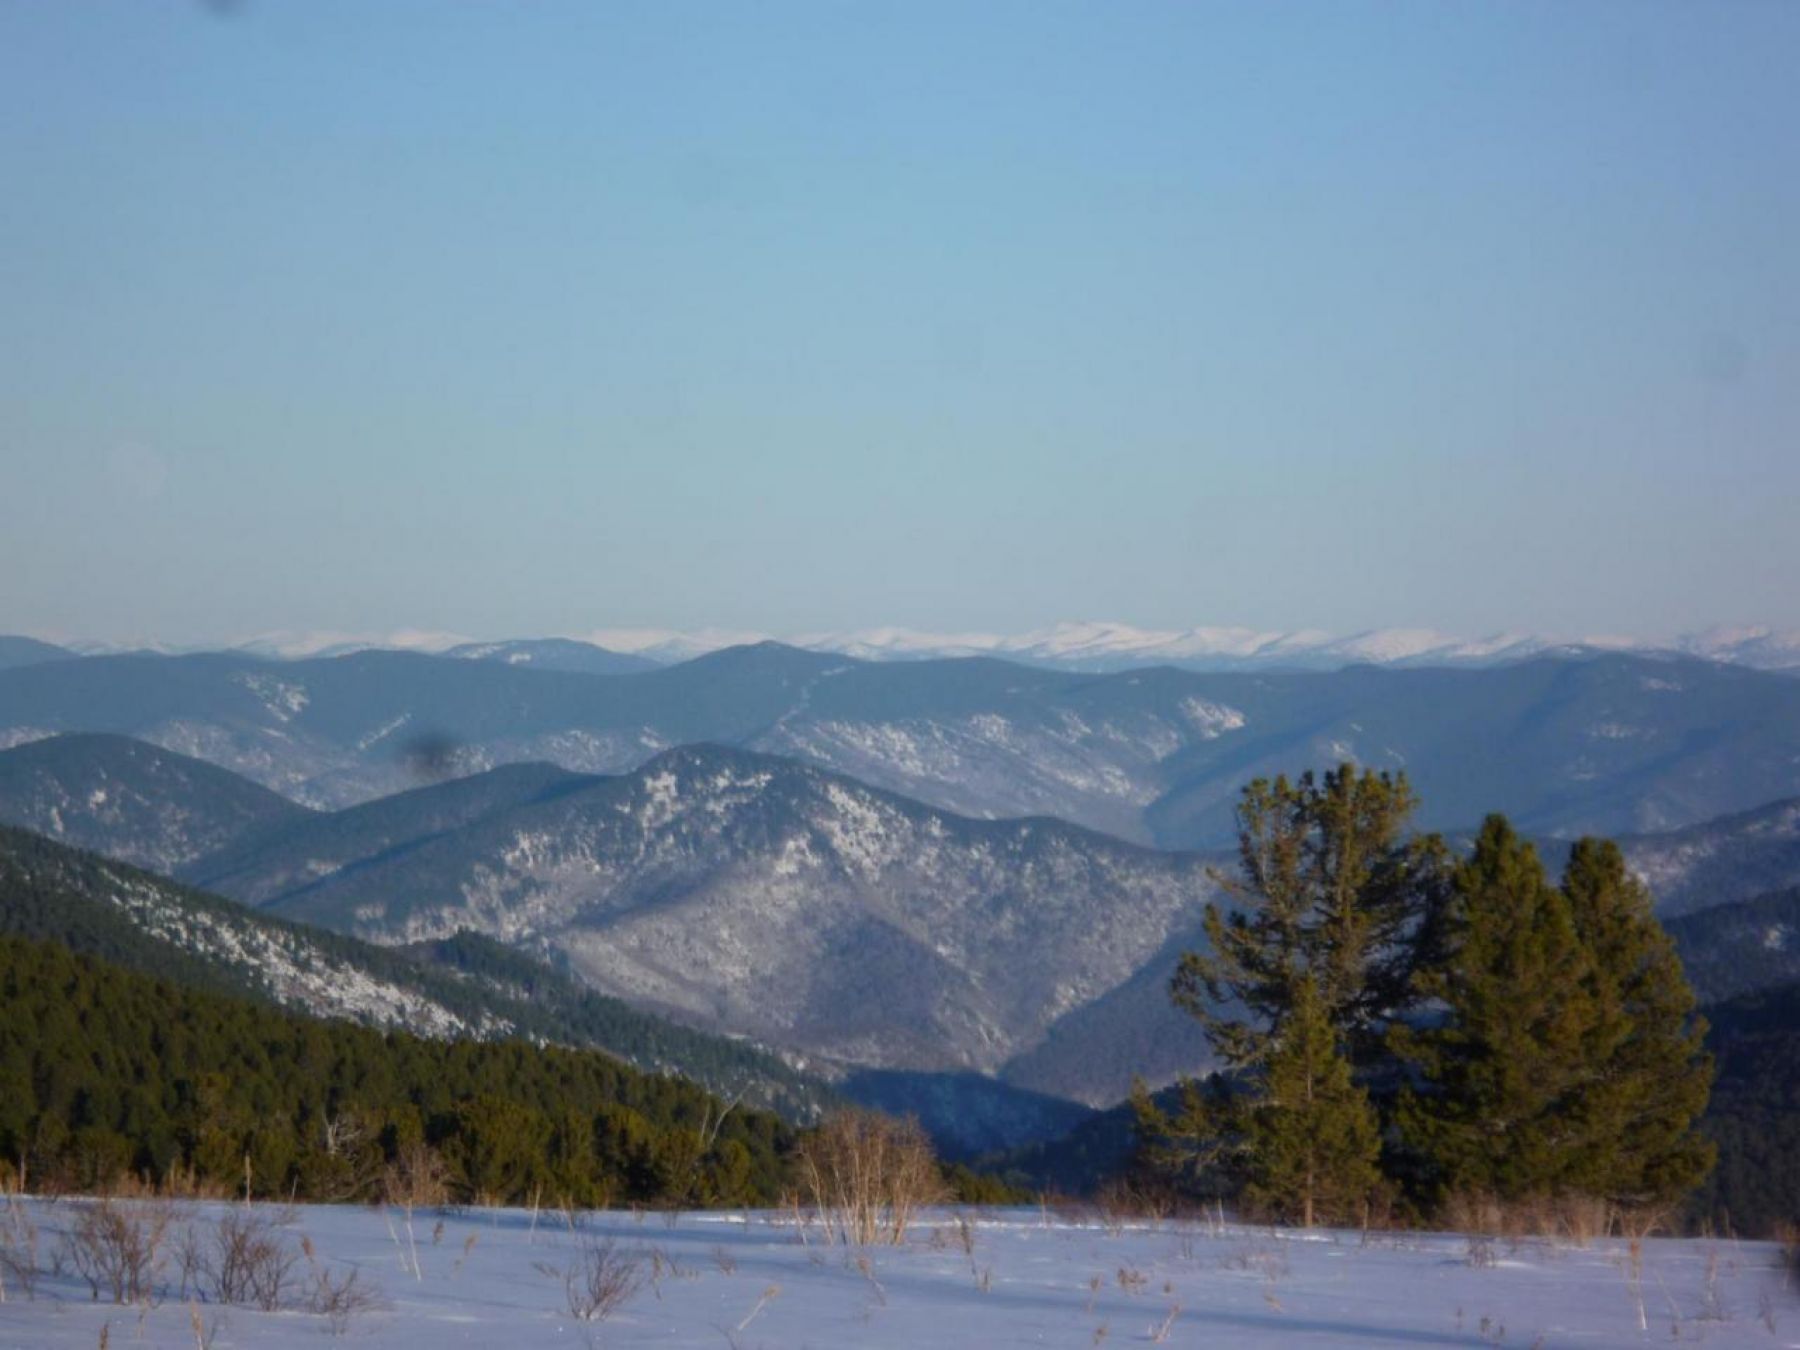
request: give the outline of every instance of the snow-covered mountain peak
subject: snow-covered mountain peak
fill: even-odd
[[[1331,670],[1350,664],[1423,665],[1492,664],[1556,652],[1598,651],[1679,654],[1766,670],[1800,671],[1800,631],[1755,624],[1722,625],[1662,642],[1617,634],[1552,635],[1508,630],[1470,638],[1428,627],[1391,627],[1336,634],[1317,629],[1266,629],[1229,625],[1152,629],[1110,620],[1078,620],[1015,633],[977,630],[930,630],[891,625],[779,635],[763,631],[721,627],[696,628],[608,627],[536,638],[479,640],[439,630],[402,629],[383,634],[342,631],[271,631],[232,645],[231,651],[277,659],[328,657],[373,649],[409,651],[571,670],[624,670],[632,660],[668,665],[733,647],[771,642],[868,661],[986,656],[1100,672],[1162,663],[1209,670],[1268,668]],[[124,650],[120,644],[70,643],[69,649],[89,655]],[[200,650],[134,642],[130,651]]]

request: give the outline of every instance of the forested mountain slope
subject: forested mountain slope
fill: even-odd
[[[7,1015],[0,1019],[0,1152],[41,1186],[104,1187],[126,1172],[161,1179],[179,1174],[226,1194],[342,1200],[378,1198],[391,1165],[432,1204],[447,1198],[504,1202],[770,1204],[779,1196],[790,1131],[772,1114],[727,1105],[679,1078],[643,1073],[598,1052],[506,1043],[448,1042],[304,1016],[256,1001],[178,985],[69,951],[64,945],[0,934],[0,983]],[[422,1142],[446,1165],[441,1183],[407,1151]]]
[[[314,1015],[441,1038],[518,1039],[600,1049],[647,1070],[681,1073],[728,1094],[808,1119],[834,1097],[829,1088],[750,1045],[710,1036],[641,1012],[598,993],[522,954],[462,932],[416,949],[393,950],[276,918],[19,830],[0,828],[0,931],[35,940],[55,940],[72,950],[194,988],[253,998]]]

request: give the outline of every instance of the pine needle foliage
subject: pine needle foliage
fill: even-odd
[[[1395,1028],[1390,1043],[1422,1081],[1400,1101],[1399,1129],[1435,1187],[1512,1199],[1580,1193],[1639,1208],[1667,1205],[1697,1184],[1711,1165],[1712,1151],[1694,1128],[1707,1099],[1712,1069],[1701,1044],[1705,1029],[1670,942],[1651,914],[1648,894],[1629,874],[1615,845],[1587,839],[1575,846],[1561,888],[1550,885],[1536,851],[1501,816],[1491,816],[1455,877],[1455,898],[1446,926],[1449,954],[1443,963],[1419,972],[1417,987],[1440,1011],[1427,1026]]]
[[[1649,891],[1630,872],[1616,843],[1587,837],[1574,846],[1560,885],[1589,962],[1589,992],[1600,1013],[1587,1059],[1592,1076],[1581,1097],[1586,1146],[1577,1166],[1580,1188],[1627,1208],[1663,1207],[1694,1188],[1712,1167],[1715,1149],[1695,1129],[1708,1101],[1714,1066],[1703,1046],[1708,1026],[1695,1012],[1695,999],[1671,940],[1654,918]]]
[[[1208,905],[1204,922],[1210,950],[1184,953],[1171,984],[1173,1001],[1201,1021],[1216,1054],[1229,1069],[1245,1069],[1261,1063],[1293,1007],[1300,979],[1312,978],[1327,1019],[1362,1061],[1379,1052],[1381,1027],[1413,997],[1413,969],[1428,951],[1446,891],[1447,850],[1437,836],[1407,837],[1406,825],[1418,802],[1405,777],[1344,766],[1323,775],[1256,780],[1244,789],[1238,808],[1239,873],[1218,876],[1233,903],[1229,909]]]
[[[1589,1050],[1600,1030],[1589,967],[1565,897],[1548,884],[1535,848],[1498,815],[1487,818],[1471,855],[1455,873],[1455,902],[1449,926],[1454,955],[1450,963],[1420,972],[1419,989],[1446,1011],[1437,1023],[1416,1033],[1399,1027],[1393,1037],[1395,1049],[1421,1072],[1427,1086],[1402,1098],[1399,1120],[1403,1137],[1427,1159],[1436,1181],[1445,1188],[1511,1198],[1560,1190],[1570,1171]]]
[[[1294,1007],[1266,1062],[1259,1091],[1246,1109],[1245,1139],[1248,1173],[1244,1196],[1254,1208],[1310,1228],[1317,1222],[1339,1222],[1357,1214],[1379,1180],[1380,1127],[1365,1090],[1353,1083],[1349,1061],[1341,1052],[1317,984],[1309,975],[1298,982]]]

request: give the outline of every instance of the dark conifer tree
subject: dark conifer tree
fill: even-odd
[[[1378,1181],[1379,1127],[1367,1094],[1352,1081],[1350,1063],[1341,1051],[1316,982],[1309,975],[1298,982],[1293,1008],[1267,1058],[1259,1090],[1247,1108],[1244,1135],[1248,1165],[1246,1198],[1259,1208],[1305,1226],[1355,1217]]]
[[[1713,1164],[1713,1148],[1695,1129],[1709,1097],[1713,1063],[1704,1049],[1705,1022],[1695,1015],[1695,1000],[1671,941],[1654,917],[1648,890],[1629,872],[1619,848],[1610,841],[1583,838],[1572,850],[1561,888],[1588,959],[1588,988],[1597,1011],[1588,1056],[1589,1079],[1580,1101],[1583,1149],[1577,1165],[1581,1188],[1625,1206],[1664,1206],[1694,1188]]]
[[[1435,946],[1448,893],[1444,847],[1435,837],[1413,839],[1404,832],[1417,802],[1405,778],[1344,766],[1322,776],[1255,781],[1244,790],[1238,809],[1240,875],[1225,879],[1236,907],[1208,906],[1205,919],[1209,951],[1184,953],[1172,984],[1172,998],[1199,1020],[1233,1085],[1185,1085],[1178,1110],[1164,1113],[1142,1092],[1134,1099],[1143,1160],[1166,1173],[1212,1184],[1235,1177],[1258,1206],[1310,1224],[1317,1214],[1342,1214],[1365,1197],[1377,1177],[1378,1127],[1367,1094],[1352,1083],[1352,1062],[1371,1068],[1382,1050],[1382,1027],[1414,998],[1413,969]]]
[[[1419,973],[1418,989],[1441,1008],[1441,1016],[1419,1029],[1396,1026],[1391,1043],[1425,1080],[1418,1090],[1403,1094],[1398,1121],[1405,1141],[1425,1161],[1428,1178],[1438,1187],[1515,1198],[1561,1192],[1580,1180],[1583,1097],[1592,1080],[1590,1058],[1607,1025],[1597,1002],[1593,970],[1564,895],[1548,883],[1535,849],[1497,815],[1486,820],[1471,856],[1456,869],[1454,898],[1448,924],[1449,960]]]
[[[1201,1021],[1220,1060],[1234,1070],[1260,1063],[1293,1008],[1299,980],[1312,978],[1327,1019],[1362,1064],[1380,1052],[1382,1027],[1413,998],[1413,970],[1434,954],[1446,892],[1446,851],[1437,837],[1408,838],[1404,830],[1417,802],[1404,775],[1378,774],[1346,764],[1316,780],[1309,771],[1295,781],[1258,779],[1244,789],[1238,808],[1240,875],[1222,878],[1235,905],[1228,911],[1209,904],[1204,921],[1210,950],[1183,954],[1171,986],[1173,1000]]]

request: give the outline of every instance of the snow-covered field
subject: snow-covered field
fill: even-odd
[[[18,1210],[34,1225],[42,1273],[30,1298],[12,1273],[0,1311],[0,1350],[64,1347],[288,1347],[336,1344],[403,1347],[901,1347],[1102,1346],[1158,1343],[1192,1347],[1775,1346],[1800,1346],[1800,1300],[1775,1276],[1772,1246],[1726,1240],[1647,1241],[1637,1282],[1625,1243],[1488,1245],[1449,1235],[1300,1234],[1229,1225],[1169,1224],[1110,1229],[1020,1210],[968,1212],[968,1230],[953,1213],[932,1213],[899,1248],[845,1249],[807,1240],[781,1215],[632,1215],[484,1210],[416,1216],[417,1276],[400,1212],[346,1207],[259,1208],[294,1258],[285,1302],[301,1301],[320,1270],[340,1281],[351,1271],[379,1286],[381,1306],[354,1314],[337,1331],[321,1313],[196,1303],[181,1297],[180,1235],[192,1227],[205,1266],[221,1219],[244,1209],[216,1204],[184,1207],[164,1235],[159,1303],[144,1307],[92,1302],[88,1283],[55,1255],[84,1203],[31,1201]],[[572,1315],[564,1275],[598,1248],[642,1283],[609,1317],[584,1321]]]

